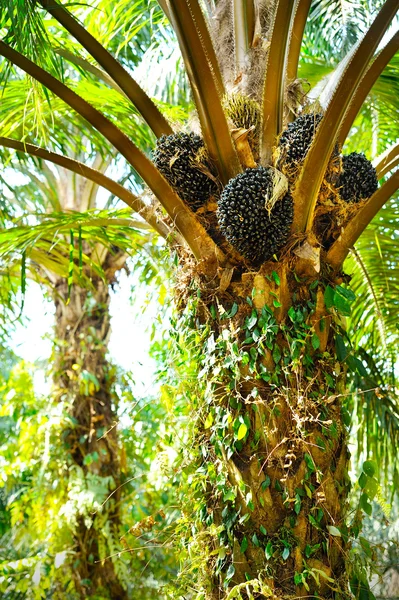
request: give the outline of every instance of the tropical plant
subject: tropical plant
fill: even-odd
[[[36,187],[36,210],[39,209],[39,193],[43,194],[43,205],[51,208],[52,200],[62,212],[18,216],[18,222],[1,233],[3,268],[11,280],[22,277],[33,278],[47,287],[55,309],[54,347],[52,361],[53,390],[47,410],[53,415],[49,422],[49,432],[53,417],[63,411],[66,417],[59,420],[57,432],[54,427],[51,435],[58,435],[59,447],[52,440],[50,465],[57,464],[52,477],[64,483],[57,488],[58,501],[68,519],[57,518],[52,528],[54,506],[42,484],[42,500],[47,500],[40,512],[48,510],[47,538],[49,547],[54,551],[53,539],[58,537],[57,553],[66,551],[64,563],[70,562],[68,594],[78,589],[80,597],[94,586],[99,597],[125,597],[128,584],[127,565],[115,557],[121,534],[121,485],[130,475],[121,469],[120,460],[122,449],[116,430],[118,398],[115,392],[115,370],[106,357],[110,326],[110,289],[131,252],[140,247],[140,234],[131,225],[130,215],[120,211],[114,216],[119,224],[116,233],[109,212],[80,212],[82,204],[95,201],[97,194],[92,185],[81,185],[78,176],[69,177],[60,170],[42,174],[30,172],[30,183],[13,189],[21,203],[22,197],[33,198],[32,185]],[[28,505],[31,491],[28,486],[23,496]],[[102,562],[105,557],[112,555],[115,559]],[[58,575],[65,575],[66,563]],[[112,497],[99,509],[110,493]],[[35,225],[27,223],[36,217]],[[12,505],[11,510],[16,514],[17,508]],[[39,446],[40,433],[36,437]]]
[[[377,465],[368,455],[358,482],[359,502],[351,519],[346,508],[349,490],[347,428],[352,420],[346,406],[347,373],[364,378],[368,365],[351,343],[344,325],[356,298],[342,269],[346,257],[371,221],[397,191],[399,184],[397,122],[387,128],[377,102],[371,101],[373,92],[395,111],[397,106],[381,87],[382,74],[389,63],[397,87],[397,68],[392,67],[399,42],[399,35],[388,30],[399,9],[399,0],[387,0],[376,12],[369,2],[315,2],[309,20],[310,0],[244,1],[163,0],[159,2],[176,34],[190,83],[196,112],[184,128],[165,117],[164,106],[152,100],[132,76],[126,56],[117,62],[113,45],[105,43],[82,7],[70,9],[55,0],[14,1],[2,3],[0,53],[8,63],[4,89],[21,70],[36,84],[30,97],[38,99],[44,85],[49,103],[66,102],[80,124],[85,120],[91,133],[95,129],[136,172],[151,192],[151,201],[132,200],[129,205],[168,242],[178,258],[176,292],[179,315],[173,340],[177,349],[198,372],[188,382],[196,392],[190,395],[196,417],[193,443],[187,451],[190,494],[186,494],[183,525],[196,598],[308,597],[345,599],[351,596],[374,598],[367,583],[364,558],[373,556],[360,534],[362,515],[371,511],[370,500],[378,494]],[[104,107],[84,94],[94,77],[106,98],[118,95],[150,128],[157,139],[153,161],[132,141],[132,134],[113,112],[114,102]],[[63,166],[101,184],[99,175],[58,152],[29,143],[32,130],[17,139],[18,128],[0,138],[0,144]],[[310,96],[297,75],[305,26],[304,60],[301,68],[322,62]],[[360,151],[368,151],[370,124],[373,154],[384,151],[380,146],[390,140],[393,145],[376,160],[376,170]],[[96,2],[97,9],[121,14],[128,2]],[[341,155],[342,147],[352,130],[352,153]],[[339,63],[326,55],[337,45]],[[60,25],[72,37],[56,36]],[[43,118],[41,122],[50,140],[53,134]],[[340,27],[337,12],[341,6],[345,14]],[[123,189],[113,192],[125,201]],[[330,42],[325,42],[323,32],[330,32]]]
[[[65,576],[68,582],[68,594],[96,594],[100,597],[126,597],[128,586],[126,555],[122,563],[116,552],[122,532],[120,511],[125,481],[131,473],[121,469],[120,458],[124,452],[118,440],[117,415],[118,398],[115,392],[115,370],[106,357],[110,326],[109,310],[111,286],[115,286],[119,271],[126,268],[129,256],[147,244],[146,257],[159,255],[159,247],[151,241],[151,235],[140,235],[146,223],[132,217],[130,209],[111,210],[116,189],[130,202],[141,202],[135,195],[105,175],[115,153],[103,143],[98,144],[95,135],[83,139],[76,126],[66,122],[66,113],[62,106],[55,113],[65,124],[51,140],[60,148],[67,146],[74,158],[77,174],[67,170],[61,164],[49,166],[39,158],[3,153],[3,159],[8,166],[2,182],[4,212],[1,236],[2,292],[9,299],[3,303],[10,311],[15,303],[12,294],[20,287],[24,297],[27,279],[33,279],[45,286],[53,300],[55,312],[55,333],[52,374],[54,385],[52,396],[55,411],[65,408],[68,418],[61,420],[58,452],[64,452],[65,464],[52,474],[58,479],[58,470],[65,470],[69,479],[56,491],[69,519],[58,519],[52,528],[53,504],[43,486],[41,512],[48,506],[48,535],[42,545],[51,555],[66,551],[63,569],[50,569],[54,581],[50,591],[54,596],[60,586],[65,594]],[[30,113],[25,101],[23,82],[13,77],[3,98],[0,110],[3,124],[11,122],[15,132],[15,122],[35,120],[42,98],[35,98],[35,111]],[[103,210],[97,210],[99,185],[80,176],[82,169],[92,172],[111,194]],[[27,504],[36,491],[27,487],[23,496]],[[121,174],[121,180],[136,185],[129,172]],[[72,501],[81,487],[81,502]],[[12,170],[15,159],[18,165],[18,178]],[[90,91],[97,102],[99,89]],[[111,498],[98,510],[109,493]],[[12,505],[11,510],[17,513],[17,508]]]
[[[85,516],[95,524],[100,551],[105,556],[108,567],[112,566],[111,554],[117,555],[116,571],[120,582],[126,587],[126,595],[150,600],[154,595],[154,587],[164,586],[176,571],[174,553],[166,554],[161,542],[158,549],[145,538],[153,536],[163,542],[168,539],[163,532],[169,520],[163,511],[168,497],[173,491],[163,477],[158,476],[150,481],[147,474],[156,461],[158,430],[164,419],[164,411],[153,398],[134,398],[131,390],[132,374],[117,374],[116,394],[121,405],[118,415],[125,425],[117,428],[120,451],[120,478],[123,483],[117,513],[120,523],[118,529],[110,519],[106,505],[111,499],[108,478],[85,473],[69,459],[62,441],[70,423],[68,412],[61,403],[51,402],[47,394],[41,394],[33,390],[34,366],[18,361],[13,367],[2,370],[6,376],[0,385],[0,456],[2,475],[2,486],[0,490],[0,597],[9,600],[21,599],[58,598],[73,600],[83,596],[76,589],[76,577],[72,574],[80,557],[75,540],[83,531],[75,528],[76,522],[90,503],[91,512]],[[104,586],[91,594],[92,598],[112,598],[110,587]],[[88,582],[84,582],[85,592],[87,598]],[[162,495],[157,486],[162,480]]]

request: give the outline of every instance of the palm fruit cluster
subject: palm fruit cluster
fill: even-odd
[[[261,120],[261,110],[258,102],[239,93],[235,93],[227,96],[224,99],[224,109],[226,114],[230,119],[236,128],[252,129],[248,137],[248,141],[256,159],[259,153],[259,144]]]
[[[317,129],[323,117],[323,114],[303,114],[294,121],[289,124],[280,137],[278,145],[279,155],[277,166],[279,168],[284,164],[291,168],[304,160],[312,142]]]
[[[204,171],[210,172],[210,167],[202,138],[195,133],[177,133],[167,136],[161,136],[157,141],[153,156],[154,164],[182,199],[195,211],[205,204],[212,194],[218,190],[215,183]]]
[[[378,181],[376,171],[370,161],[366,158],[364,154],[354,152],[348,155],[342,157],[342,171],[337,182],[337,186],[341,198],[348,202],[357,202],[363,199],[369,198],[378,189]]]
[[[229,181],[222,193],[218,205],[217,215],[220,229],[232,246],[245,258],[257,266],[270,259],[287,241],[293,218],[293,201],[291,195],[287,193],[273,204],[274,178],[274,169],[258,167],[248,169]]]

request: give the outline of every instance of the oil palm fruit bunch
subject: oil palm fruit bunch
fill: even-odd
[[[324,116],[320,113],[312,114],[310,113],[299,116],[295,121],[291,122],[283,132],[279,140],[278,148],[279,152],[279,156],[277,164],[278,168],[285,165],[291,168],[304,160],[312,142],[318,126]]]
[[[229,181],[222,193],[218,205],[217,215],[220,229],[232,246],[245,258],[256,266],[270,259],[287,241],[293,218],[293,201],[290,193],[284,193],[283,197],[273,199],[275,191],[275,169],[260,167],[254,168],[249,168]]]
[[[236,128],[251,129],[248,139],[251,149],[255,157],[258,158],[261,120],[261,109],[259,103],[255,100],[248,97],[240,93],[236,93],[225,96],[223,105],[226,114]]]
[[[156,166],[169,183],[192,210],[196,211],[207,202],[211,195],[218,191],[215,183],[204,171],[210,172],[210,165],[202,138],[194,133],[180,133],[160,137],[157,141],[153,159]]]
[[[378,182],[376,170],[370,161],[366,158],[364,154],[355,152],[342,157],[342,170],[337,182],[337,186],[341,198],[348,202],[357,202],[363,199],[369,199],[378,188]]]

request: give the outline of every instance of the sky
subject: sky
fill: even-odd
[[[119,284],[111,294],[111,336],[109,344],[109,353],[111,361],[124,369],[133,371],[134,387],[134,394],[144,397],[153,390],[155,363],[149,355],[150,343],[150,334],[149,327],[157,312],[157,303],[156,298],[152,298],[147,305],[144,286],[137,286],[133,276],[128,277],[123,271],[119,278]],[[54,309],[52,302],[45,298],[39,285],[33,282],[29,282],[24,305],[23,316],[23,322],[17,322],[10,344],[15,353],[27,362],[36,364],[34,379],[35,388],[38,393],[44,394],[49,393],[51,386],[51,381],[46,381],[45,374],[45,364],[51,354],[53,318]],[[134,284],[135,292],[135,302],[131,303],[131,289]]]

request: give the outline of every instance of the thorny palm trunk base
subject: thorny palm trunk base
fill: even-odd
[[[349,490],[347,436],[342,417],[341,395],[345,381],[345,367],[336,356],[335,339],[339,325],[334,323],[332,313],[325,308],[324,293],[327,282],[320,284],[315,277],[295,278],[286,265],[274,264],[275,271],[265,265],[259,274],[247,273],[223,293],[210,290],[202,283],[196,310],[196,322],[208,323],[208,330],[204,342],[202,379],[208,379],[204,403],[199,412],[197,439],[201,457],[196,497],[198,509],[196,523],[198,543],[191,546],[204,554],[202,583],[208,599],[254,598],[348,598],[347,577],[344,558],[349,543],[345,523],[346,503]]]

